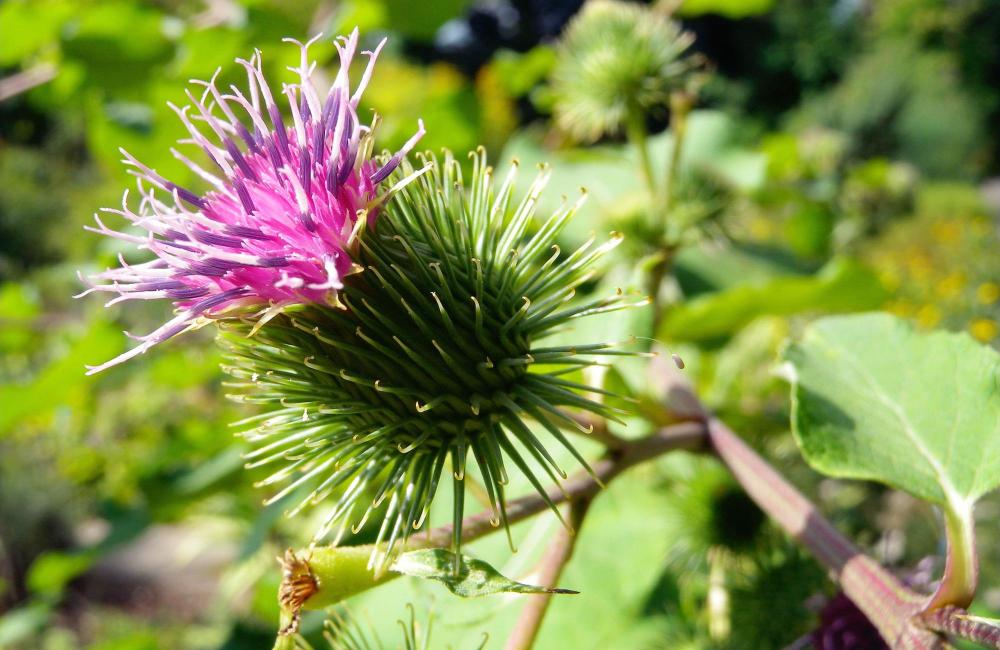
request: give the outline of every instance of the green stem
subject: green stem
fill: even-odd
[[[965,608],[972,602],[977,588],[978,578],[978,558],[975,545],[974,521],[971,504],[960,504],[944,508],[947,545],[947,553],[944,577],[926,609],[931,610],[946,606]]]
[[[676,181],[681,162],[688,126],[688,116],[693,106],[693,99],[688,93],[679,91],[671,94],[671,118],[672,146],[668,159],[662,200],[662,204],[654,208],[659,234],[658,246],[663,257],[650,271],[648,279],[648,293],[652,299],[653,321],[653,331],[652,336],[656,338],[663,311],[660,298],[662,284],[672,265],[672,257],[680,232],[672,235],[668,231],[670,213],[674,205]]]
[[[655,206],[657,202],[657,191],[654,172],[648,145],[648,135],[643,114],[638,111],[632,111],[627,120],[626,129],[628,138],[638,152],[640,165],[649,195],[651,206]]]
[[[673,136],[673,144],[666,174],[663,215],[664,222],[668,217],[669,213],[673,206],[676,179],[681,159],[687,132],[688,116],[692,107],[692,103],[685,93],[675,93],[671,98],[671,129]]]

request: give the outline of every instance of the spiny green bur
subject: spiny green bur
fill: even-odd
[[[454,548],[459,549],[464,505],[464,479],[470,454],[487,493],[496,525],[507,525],[505,488],[510,464],[522,472],[547,501],[545,485],[528,463],[530,457],[552,482],[566,476],[546,447],[554,442],[567,448],[586,466],[560,427],[579,426],[563,409],[583,409],[613,419],[612,409],[579,394],[603,392],[566,379],[566,374],[595,363],[596,355],[623,354],[608,343],[545,347],[537,342],[577,318],[629,306],[625,294],[570,305],[577,287],[591,277],[593,262],[617,243],[619,238],[563,254],[554,241],[581,202],[568,203],[540,224],[531,223],[536,203],[548,176],[543,171],[520,202],[512,200],[516,164],[497,189],[482,150],[473,156],[473,173],[467,184],[453,157],[425,157],[426,172],[394,195],[359,242],[357,272],[345,278],[339,307],[309,306],[283,312],[254,332],[250,323],[231,325],[223,341],[229,352],[228,370],[240,400],[265,405],[266,412],[246,422],[254,426],[245,436],[255,445],[248,465],[277,467],[260,485],[285,484],[274,500],[301,489],[308,493],[291,512],[307,505],[331,502],[316,539],[338,529],[337,540],[349,524],[358,530],[375,512],[379,527],[370,567],[385,568],[395,545],[423,526],[446,465],[453,477]],[[415,172],[407,162],[396,172],[400,179]]]

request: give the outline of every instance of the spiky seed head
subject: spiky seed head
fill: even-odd
[[[594,141],[603,135],[621,132],[629,119],[645,119],[645,115],[666,109],[671,91],[682,86],[684,77],[694,66],[694,59],[684,56],[694,37],[660,12],[634,3],[611,0],[597,0],[588,3],[568,27],[559,48],[557,64],[552,77],[557,125],[579,141]]]
[[[268,407],[245,435],[255,445],[248,464],[275,468],[263,485],[282,484],[275,500],[308,484],[313,491],[293,509],[329,502],[317,539],[362,525],[382,503],[386,504],[372,566],[383,567],[397,544],[423,525],[443,475],[452,475],[454,547],[460,546],[466,474],[475,474],[486,488],[496,525],[506,525],[506,487],[510,470],[522,471],[546,501],[545,482],[530,468],[531,459],[555,482],[565,475],[549,451],[552,444],[564,446],[586,466],[560,427],[578,425],[562,409],[581,409],[612,418],[613,412],[593,398],[600,392],[566,378],[569,372],[597,362],[601,355],[621,354],[612,344],[546,345],[541,339],[579,318],[639,303],[624,294],[571,304],[576,288],[591,276],[593,263],[620,240],[617,234],[598,246],[591,242],[566,255],[554,243],[581,201],[568,203],[538,224],[532,223],[536,205],[549,174],[543,169],[524,198],[514,199],[515,164],[498,185],[482,150],[472,155],[472,177],[465,181],[459,163],[447,152],[443,158],[419,156],[427,171],[396,194],[361,241],[358,256],[363,271],[347,277],[340,292],[341,308],[313,303],[281,314],[250,336],[253,323],[233,324],[224,340],[238,398]],[[414,168],[404,160],[396,175],[410,177]]]

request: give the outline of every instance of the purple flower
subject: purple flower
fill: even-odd
[[[170,150],[211,188],[202,195],[168,180],[123,150],[124,162],[136,177],[141,201],[134,212],[129,206],[126,190],[121,210],[102,209],[125,218],[134,227],[128,232],[113,230],[95,214],[96,226],[90,230],[131,243],[156,255],[152,261],[130,265],[120,256],[120,266],[83,280],[90,286],[81,296],[98,290],[118,294],[107,305],[133,299],[168,299],[177,307],[176,315],[151,333],[136,338],[140,344],[106,363],[87,368],[90,375],[122,362],[179,333],[235,311],[258,310],[263,319],[290,304],[317,303],[335,305],[343,277],[356,268],[352,259],[358,233],[373,221],[378,205],[407,178],[379,194],[379,187],[424,133],[423,124],[403,148],[381,166],[372,159],[374,126],[361,125],[357,112],[358,102],[371,77],[375,61],[385,41],[367,55],[369,63],[352,94],[348,72],[358,45],[358,30],[336,42],[341,66],[329,90],[322,95],[311,80],[315,65],[308,60],[308,44],[292,41],[302,49],[297,83],[281,84],[292,121],[288,125],[279,110],[276,95],[262,73],[260,51],[248,60],[236,60],[247,70],[247,88],[219,89],[214,80],[196,83],[204,88],[199,97],[187,91],[191,105],[173,108],[191,135],[180,143],[198,147],[212,164],[206,170],[179,151]]]
[[[888,648],[878,631],[857,606],[842,593],[838,593],[824,607],[820,614],[820,625],[811,635],[812,646],[818,650],[882,650]]]

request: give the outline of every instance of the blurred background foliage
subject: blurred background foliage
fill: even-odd
[[[111,265],[120,248],[82,230],[97,207],[117,205],[129,179],[119,161],[121,147],[180,184],[195,183],[169,151],[183,131],[166,102],[183,103],[187,80],[220,73],[224,83],[241,81],[233,59],[262,49],[268,74],[279,77],[299,54],[280,39],[360,28],[367,44],[391,37],[362,106],[384,116],[381,143],[395,149],[408,137],[418,116],[426,121],[425,149],[487,147],[494,161],[550,162],[554,172],[543,211],[585,185],[591,198],[565,237],[577,244],[595,231],[621,230],[628,236],[602,286],[636,288],[638,270],[660,262],[633,146],[613,135],[583,148],[555,125],[551,113],[559,98],[551,81],[560,32],[582,4],[579,0],[3,0],[0,4],[0,648],[235,649],[269,647],[277,624],[278,553],[308,540],[309,526],[282,519],[282,502],[263,508],[230,423],[247,414],[224,399],[218,356],[206,331],[98,376],[84,378],[83,365],[109,359],[126,345],[120,331],[149,329],[163,318],[163,305],[104,310],[95,300],[73,301],[77,271]],[[929,327],[964,329],[983,342],[997,343],[1000,291],[997,223],[1000,195],[1000,6],[993,0],[660,0],[695,37],[692,47],[705,61],[696,108],[690,115],[666,237],[675,252],[661,313],[610,319],[598,326],[608,339],[649,329],[686,359],[686,374],[709,403],[767,454],[873,554],[917,583],[939,573],[940,533],[931,507],[878,487],[820,479],[806,469],[787,433],[787,392],[772,367],[780,342],[813,314],[885,308]],[[616,481],[595,505],[563,581],[585,595],[555,601],[538,645],[544,648],[780,648],[808,636],[833,588],[816,564],[772,529],[713,460],[676,455]],[[502,598],[455,602],[423,584],[400,581],[357,598],[352,608],[391,642],[408,601],[433,610],[438,647],[500,646],[523,600]],[[507,562],[500,538],[472,546],[507,575],[526,579],[555,522],[544,516],[514,529],[521,551]],[[654,414],[664,398],[655,391],[663,366],[629,361],[610,369],[603,380]],[[994,526],[981,528],[985,588],[974,609],[986,615],[1000,614],[1000,540]],[[666,105],[647,123],[654,166],[663,169],[674,141]],[[329,75],[335,50],[322,42],[311,50]],[[979,508],[984,521],[995,521],[1000,503],[995,497]],[[306,617],[305,631],[316,634],[321,621]]]

